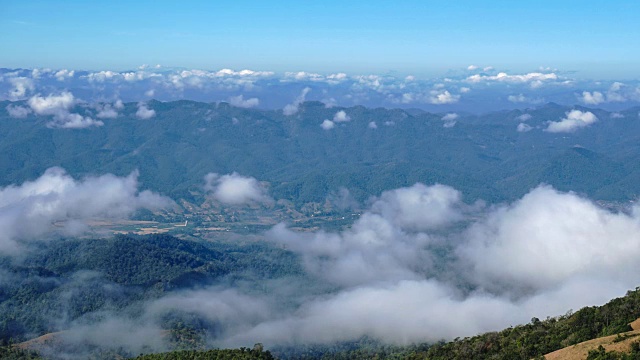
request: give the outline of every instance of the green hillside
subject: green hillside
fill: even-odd
[[[143,186],[177,198],[191,198],[191,191],[202,191],[203,175],[209,172],[227,173],[235,172],[269,182],[274,197],[293,200],[298,204],[324,200],[330,191],[346,186],[360,200],[389,189],[410,185],[416,182],[448,184],[461,190],[470,199],[480,198],[491,202],[517,198],[541,182],[563,188],[572,188],[602,199],[619,200],[634,198],[640,191],[637,181],[640,129],[632,109],[625,112],[625,119],[610,119],[607,111],[591,110],[601,119],[591,126],[572,133],[556,134],[543,131],[548,121],[558,121],[571,108],[550,104],[525,112],[532,116],[528,122],[534,129],[525,133],[516,132],[522,110],[461,116],[453,128],[444,128],[441,114],[408,112],[397,109],[372,109],[359,106],[344,109],[351,119],[328,132],[319,127],[323,120],[332,118],[338,109],[330,109],[318,102],[305,102],[296,116],[284,116],[281,112],[236,108],[224,103],[218,105],[188,101],[163,102],[153,101],[147,104],[158,113],[153,119],[141,120],[135,117],[136,104],[127,104],[120,117],[105,122],[105,126],[76,130],[53,129],[45,127],[48,118],[32,116],[18,120],[0,114],[0,169],[4,175],[0,185],[8,185],[36,178],[48,167],[61,166],[74,175],[110,173],[124,175],[138,168]],[[368,127],[371,121],[378,125],[376,130]]]

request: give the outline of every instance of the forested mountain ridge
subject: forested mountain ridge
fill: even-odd
[[[561,121],[572,108],[551,103],[534,109],[516,110],[477,115],[454,114],[454,121],[445,121],[442,114],[356,106],[351,108],[328,108],[321,102],[301,103],[298,114],[285,116],[282,112],[239,108],[223,103],[202,103],[182,100],[173,102],[150,101],[147,105],[157,115],[145,120],[135,117],[136,104],[128,103],[116,119],[104,119],[104,126],[84,129],[56,129],[47,127],[48,117],[30,115],[24,119],[13,119],[0,112],[0,167],[5,175],[0,184],[7,185],[38,177],[48,167],[61,166],[74,176],[108,172],[123,176],[138,168],[143,186],[177,198],[189,198],[201,189],[204,175],[209,172],[224,173],[235,172],[269,182],[274,197],[293,200],[298,204],[323,201],[330,192],[345,186],[359,201],[383,191],[419,182],[447,184],[459,189],[470,199],[482,199],[491,202],[517,198],[542,182],[560,189],[582,192],[597,200],[632,200],[640,193],[638,159],[640,155],[638,108],[616,113],[578,107],[572,109],[594,114],[598,120],[589,126],[565,133],[553,133],[545,130],[550,122]],[[321,128],[322,121],[333,119],[339,111],[344,111],[345,118],[340,118],[329,131]],[[89,105],[76,105],[76,111],[90,116],[94,111]],[[11,102],[1,102],[0,108],[6,107]]]
[[[131,236],[122,236],[106,239],[65,239],[37,245],[19,265],[13,265],[10,258],[0,258],[3,271],[3,279],[7,280],[0,289],[0,342],[24,341],[34,334],[40,335],[65,329],[65,323],[91,317],[92,312],[107,311],[136,314],[136,302],[154,299],[175,290],[241,281],[303,276],[295,255],[264,243],[246,243],[197,242],[182,240],[167,235]],[[60,319],[59,323],[51,319]]]

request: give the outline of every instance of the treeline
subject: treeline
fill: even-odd
[[[197,351],[191,351],[187,350],[163,353],[158,354],[140,355],[133,360],[274,360],[274,358],[269,351],[264,351],[261,344],[256,344],[253,349],[246,348],[232,349]]]

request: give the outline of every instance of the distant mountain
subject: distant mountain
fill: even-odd
[[[188,101],[163,102],[151,101],[146,105],[155,111],[155,116],[145,121],[136,117],[137,104],[127,103],[115,119],[103,119],[104,126],[81,129],[56,129],[46,127],[51,117],[30,115],[23,119],[10,118],[7,112],[0,110],[0,185],[5,186],[36,178],[48,167],[61,166],[75,176],[110,172],[121,176],[138,168],[143,186],[179,198],[191,198],[202,192],[203,176],[209,172],[228,173],[235,172],[269,182],[273,197],[293,200],[297,204],[323,201],[330,192],[345,186],[359,201],[383,191],[419,182],[448,184],[462,191],[469,201],[480,198],[492,202],[518,198],[542,181],[563,190],[574,190],[602,200],[635,199],[640,192],[640,161],[640,125],[637,108],[613,114],[602,110],[577,107],[580,111],[590,111],[598,118],[597,122],[570,133],[553,133],[544,131],[550,121],[561,121],[572,108],[551,103],[534,109],[497,112],[483,115],[460,115],[445,126],[444,115],[410,110],[356,107],[346,108],[328,108],[321,102],[304,102],[295,115],[285,116],[282,112],[237,108],[224,103],[217,104]],[[338,111],[345,111],[346,121],[335,120],[333,129],[325,130],[320,126],[324,120],[333,120]],[[74,111],[86,116],[95,116],[97,110],[89,105],[77,105]],[[0,102],[1,109],[22,103]],[[517,132],[518,124],[526,124],[525,131]]]

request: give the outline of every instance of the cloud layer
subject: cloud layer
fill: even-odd
[[[569,105],[579,102],[589,105],[603,106],[611,110],[640,103],[640,82],[636,80],[620,81],[595,81],[572,78],[569,74],[549,68],[519,73],[500,71],[489,66],[452,69],[444,76],[434,77],[400,76],[373,74],[322,74],[302,71],[278,73],[267,71],[221,69],[212,71],[196,69],[187,70],[144,66],[136,70],[119,72],[108,70],[90,72],[66,69],[57,70],[45,69],[0,69],[0,100],[25,100],[39,94],[59,94],[73,89],[77,98],[89,103],[103,102],[107,99],[121,99],[126,102],[144,102],[152,98],[162,101],[185,99],[201,101],[224,101],[238,107],[260,107],[268,109],[282,109],[285,115],[294,115],[304,100],[324,101],[328,106],[415,107],[435,112],[448,111],[485,112],[552,102]]]
[[[83,221],[95,218],[108,218],[115,219],[126,218],[138,209],[144,208],[154,210],[170,206],[174,201],[147,190],[138,192],[137,171],[126,177],[119,177],[109,174],[97,177],[88,177],[79,181],[72,178],[62,168],[50,168],[36,180],[0,189],[0,225],[3,230],[0,236],[0,253],[13,254],[19,251],[21,241],[35,240],[57,229],[69,234],[77,234],[85,229]]]

